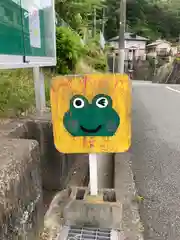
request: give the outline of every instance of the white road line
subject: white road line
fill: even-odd
[[[179,90],[166,86],[166,89],[179,93],[180,93],[180,90]]]

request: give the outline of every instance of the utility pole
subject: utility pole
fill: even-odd
[[[124,73],[124,69],[125,53],[125,41],[124,37],[126,22],[126,0],[120,0],[120,21],[119,38],[119,53],[118,68],[118,72],[123,74]]]

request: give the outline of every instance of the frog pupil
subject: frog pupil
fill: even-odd
[[[101,99],[99,102],[100,105],[104,106],[105,104],[105,99]]]
[[[76,100],[75,104],[78,106],[81,106],[82,105],[82,101],[80,100]]]
[[[96,102],[97,107],[102,108],[104,108],[108,106],[108,102],[107,98],[103,97],[100,97]]]

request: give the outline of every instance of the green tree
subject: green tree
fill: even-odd
[[[179,31],[180,21],[180,0],[135,0],[133,1],[127,1],[127,25],[135,32],[151,39],[156,39],[160,37],[168,39],[175,39],[178,37],[180,30]],[[108,20],[106,24],[106,38],[115,37],[113,36],[118,35],[119,23],[119,5],[120,7],[119,1],[111,0],[106,0],[106,5],[108,9],[107,16]]]
[[[93,16],[93,12],[94,8],[98,9],[102,9],[103,4],[102,1],[103,0],[56,0],[56,11],[60,17],[66,21],[73,29],[78,31],[81,32],[83,28],[90,26],[90,28],[92,28]]]

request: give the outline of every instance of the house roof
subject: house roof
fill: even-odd
[[[160,39],[156,40],[156,41],[149,44],[146,46],[149,47],[158,46],[158,45],[163,43],[167,43],[171,45],[171,43],[165,40]]]
[[[144,38],[146,37],[139,36],[133,33],[127,32],[125,32],[124,36],[125,40],[132,40],[143,41],[147,41],[150,39]],[[117,37],[114,37],[108,40],[108,42],[117,41],[119,41],[119,36],[115,36]]]

